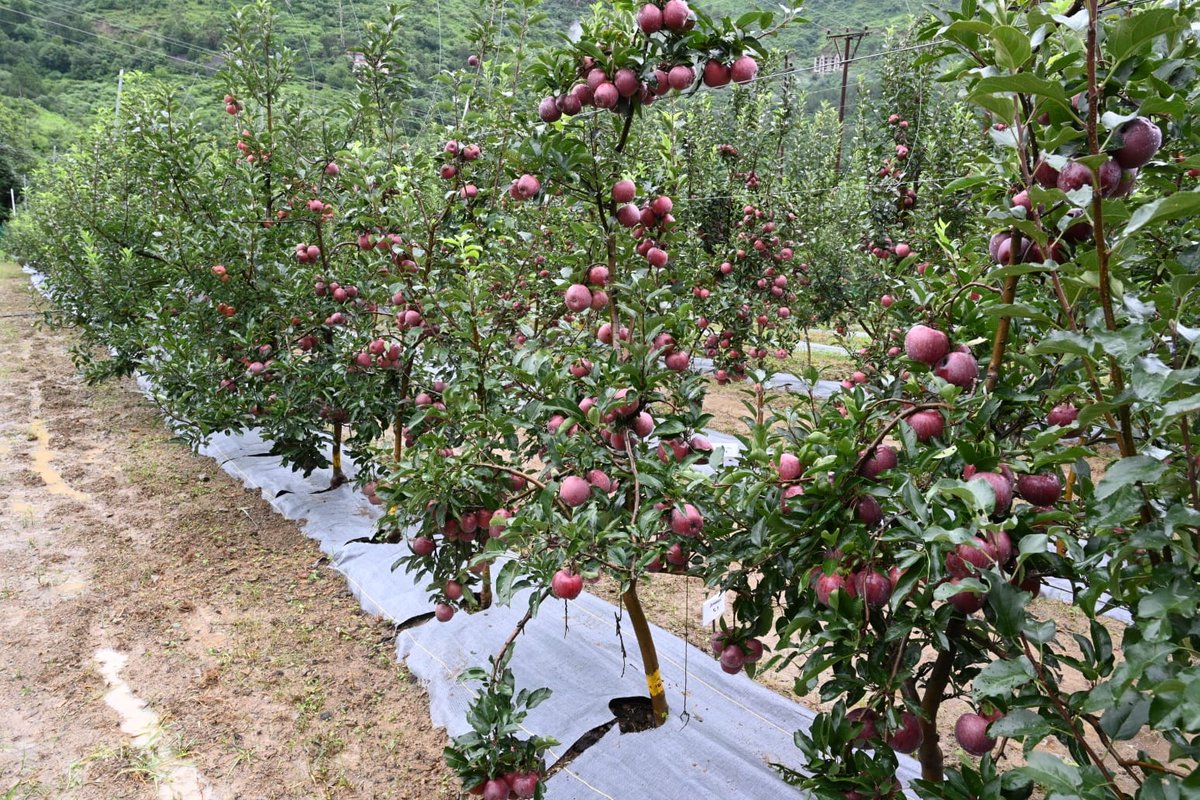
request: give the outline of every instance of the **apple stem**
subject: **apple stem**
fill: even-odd
[[[636,590],[637,582],[633,581],[622,595],[622,601],[629,615],[630,622],[634,630],[642,661],[651,703],[653,724],[657,727],[666,722],[669,712],[654,641]]]

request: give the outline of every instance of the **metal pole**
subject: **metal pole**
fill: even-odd
[[[114,131],[119,130],[120,109],[123,86],[123,78],[124,70],[120,69],[118,77],[118,85],[117,89],[115,113]]]
[[[839,134],[835,163],[835,171],[840,174],[844,139],[844,122],[849,70],[851,55],[851,40],[855,39],[859,44],[868,31],[866,29],[859,31],[848,31],[842,34],[826,34],[829,40],[843,39],[844,43],[842,62],[842,78],[838,112]],[[857,43],[854,51],[857,52]]]

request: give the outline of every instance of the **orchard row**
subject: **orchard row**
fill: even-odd
[[[893,797],[898,751],[920,760],[922,797],[1030,797],[1036,792],[1111,797],[1175,792],[1199,754],[1191,744],[1192,626],[1200,532],[1194,306],[1195,91],[1186,77],[1197,52],[1191,12],[1149,4],[1113,14],[1089,0],[1070,19],[1014,4],[964,7],[927,20],[881,62],[880,98],[843,132],[829,108],[810,116],[768,45],[793,12],[717,20],[679,0],[597,8],[574,44],[530,46],[536,3],[493,1],[475,19],[476,56],[443,78],[454,123],[400,137],[399,19],[366,30],[361,91],[349,108],[319,113],[289,101],[265,5],[235,14],[225,80],[229,130],[206,129],[167,88],[134,86],[130,127],[47,168],[15,238],[19,252],[46,273],[60,316],[114,356],[79,360],[94,379],[139,368],[153,379],[161,405],[195,437],[256,427],[287,462],[306,472],[327,467],[340,486],[344,451],[360,466],[355,485],[383,509],[377,540],[409,544],[396,566],[422,579],[439,622],[528,596],[530,617],[549,601],[570,602],[602,575],[615,582],[637,644],[654,722],[669,712],[638,588],[658,572],[699,579],[735,600],[710,637],[712,655],[729,674],[797,665],[796,692],[820,690],[829,705],[796,740],[811,771],[782,778],[822,797]],[[467,733],[446,754],[467,788],[490,799],[544,796],[548,737],[520,737],[517,723],[550,692],[517,688],[509,667],[524,625],[474,676],[481,684]],[[736,460],[711,445],[699,357],[713,360],[713,381],[744,387],[747,413]],[[795,355],[816,326],[840,331],[855,363],[828,375]],[[1032,602],[1047,579],[1070,586],[1084,629],[1063,631]],[[842,381],[836,393],[770,396],[763,386],[784,367],[815,388],[823,377]],[[1097,618],[1114,605],[1132,613],[1121,656]],[[999,758],[999,740],[1024,745],[1025,761]],[[509,30],[493,25],[501,5],[519,21]],[[1137,738],[1139,757],[1126,759],[1114,743]],[[952,697],[970,709],[947,716]]]

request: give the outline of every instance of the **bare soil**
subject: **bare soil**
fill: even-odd
[[[43,328],[31,311],[42,306],[13,264],[0,265],[0,498],[0,796],[3,800],[158,798],[276,800],[288,798],[457,798],[457,782],[441,761],[446,735],[430,725],[427,696],[395,660],[392,626],[364,615],[312,541],[220,470],[173,441],[152,406],[126,380],[89,388],[80,380],[66,354],[73,335]],[[96,657],[110,650],[128,658],[119,675],[131,694],[121,711],[156,718],[153,734],[137,739],[121,729],[123,719]]]

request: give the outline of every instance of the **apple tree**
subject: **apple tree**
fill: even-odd
[[[1188,693],[1194,666],[1191,615],[1195,592],[1197,506],[1191,311],[1197,194],[1180,188],[1187,164],[1168,155],[1195,148],[1194,88],[1188,65],[1197,56],[1192,12],[1170,7],[1107,9],[1086,1],[1057,16],[1044,8],[968,2],[929,25],[924,38],[969,99],[993,115],[996,148],[976,161],[969,190],[991,209],[972,228],[936,231],[930,270],[901,278],[902,359],[867,382],[824,401],[805,398],[747,436],[747,457],[720,476],[722,507],[742,520],[708,557],[710,581],[737,593],[729,639],[773,635],[771,664],[796,663],[798,692],[817,690],[830,708],[796,739],[810,766],[804,774],[782,770],[787,780],[824,796],[890,796],[898,792],[896,752],[915,753],[923,776],[914,787],[922,796],[963,798],[1053,795],[1163,797],[1186,792],[1195,757]],[[1071,628],[1033,600],[1048,581],[1065,588],[1082,624]],[[1101,620],[1111,610],[1131,617],[1119,643]]]

